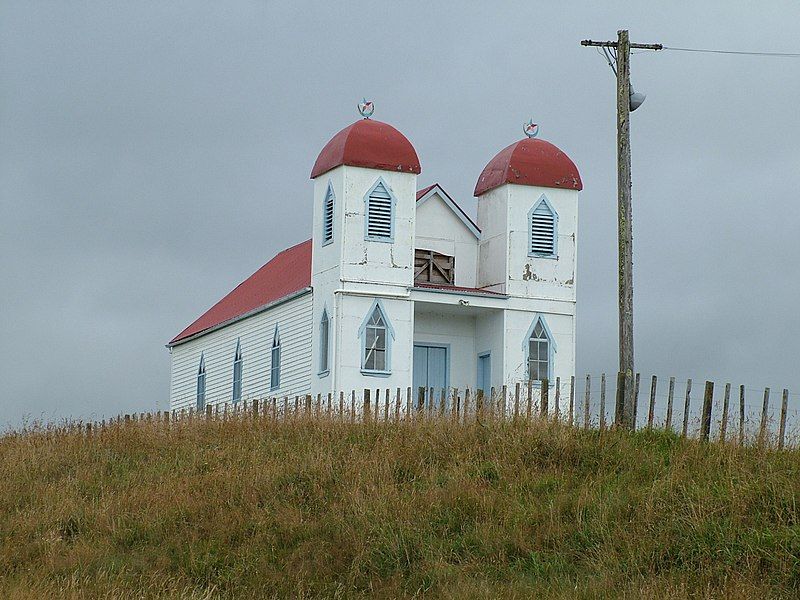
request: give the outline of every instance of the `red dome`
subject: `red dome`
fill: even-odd
[[[318,156],[311,173],[312,179],[341,165],[345,165],[419,174],[421,170],[420,161],[414,148],[407,138],[391,125],[370,119],[362,119],[341,130],[327,143]]]
[[[583,186],[577,167],[567,155],[554,145],[544,140],[533,138],[526,138],[512,144],[501,151],[487,164],[480,176],[475,187],[474,195],[479,196],[490,190],[506,183],[534,186],[581,190]]]

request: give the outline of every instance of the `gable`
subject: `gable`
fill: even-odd
[[[417,228],[416,234],[426,237],[426,233],[430,228],[426,220],[434,221],[433,232],[437,226],[448,227],[448,232],[458,237],[463,237],[457,233],[463,228],[476,240],[480,238],[480,230],[474,222],[452,198],[437,183],[417,192],[416,218]]]

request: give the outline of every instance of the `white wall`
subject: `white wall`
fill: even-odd
[[[423,202],[417,203],[416,216],[416,248],[432,250],[455,258],[455,286],[476,287],[477,275],[478,239],[472,232],[444,201],[439,194],[435,193]]]
[[[204,354],[206,370],[206,404],[232,402],[233,363],[237,339],[240,339],[243,360],[242,399],[303,394],[310,392],[312,293],[306,294],[197,338],[171,348],[171,382],[170,403],[171,409],[195,407],[196,398],[196,380],[201,353]],[[281,388],[270,392],[270,369],[272,341],[276,323],[278,324],[281,338]]]

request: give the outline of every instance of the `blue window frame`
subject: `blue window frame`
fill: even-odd
[[[528,213],[528,255],[532,257],[542,257],[553,258],[557,257],[558,223],[558,214],[543,194]]]
[[[394,217],[396,198],[387,184],[381,178],[372,186],[365,197],[365,239],[370,241],[393,242],[394,236]]]
[[[323,205],[322,244],[323,245],[333,242],[334,215],[335,205],[335,196],[332,184],[329,181]]]
[[[278,325],[275,326],[273,341],[271,351],[270,380],[270,390],[277,390],[280,386],[281,358],[281,343]]]
[[[556,346],[551,332],[543,316],[536,315],[529,328],[523,343],[525,350],[528,380],[539,382],[544,379],[552,380],[553,362]]]
[[[240,401],[242,394],[242,383],[243,361],[240,341],[238,338],[236,346],[233,367],[232,402],[236,403]]]
[[[203,352],[201,354],[199,366],[197,374],[196,387],[196,409],[201,412],[205,407],[206,383],[206,369]]]
[[[321,377],[329,373],[330,338],[329,334],[330,326],[330,320],[328,316],[327,309],[323,307],[323,312],[320,320],[319,331],[319,342],[320,346],[319,365],[319,369],[318,373]]]
[[[358,332],[362,345],[361,370],[363,374],[374,376],[387,376],[391,374],[391,349],[395,334],[383,305],[380,299],[376,299],[372,305]]]

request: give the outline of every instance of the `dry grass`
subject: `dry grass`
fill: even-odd
[[[320,421],[241,420],[184,422],[167,431],[162,425],[141,424],[109,429],[88,439],[78,432],[56,434],[37,431],[0,437],[0,598],[285,598],[433,597],[440,598],[796,598],[800,593],[800,529],[797,500],[800,483],[800,451],[780,452],[686,441],[664,433],[583,432],[552,424],[493,423],[467,426],[438,422],[363,425]]]

